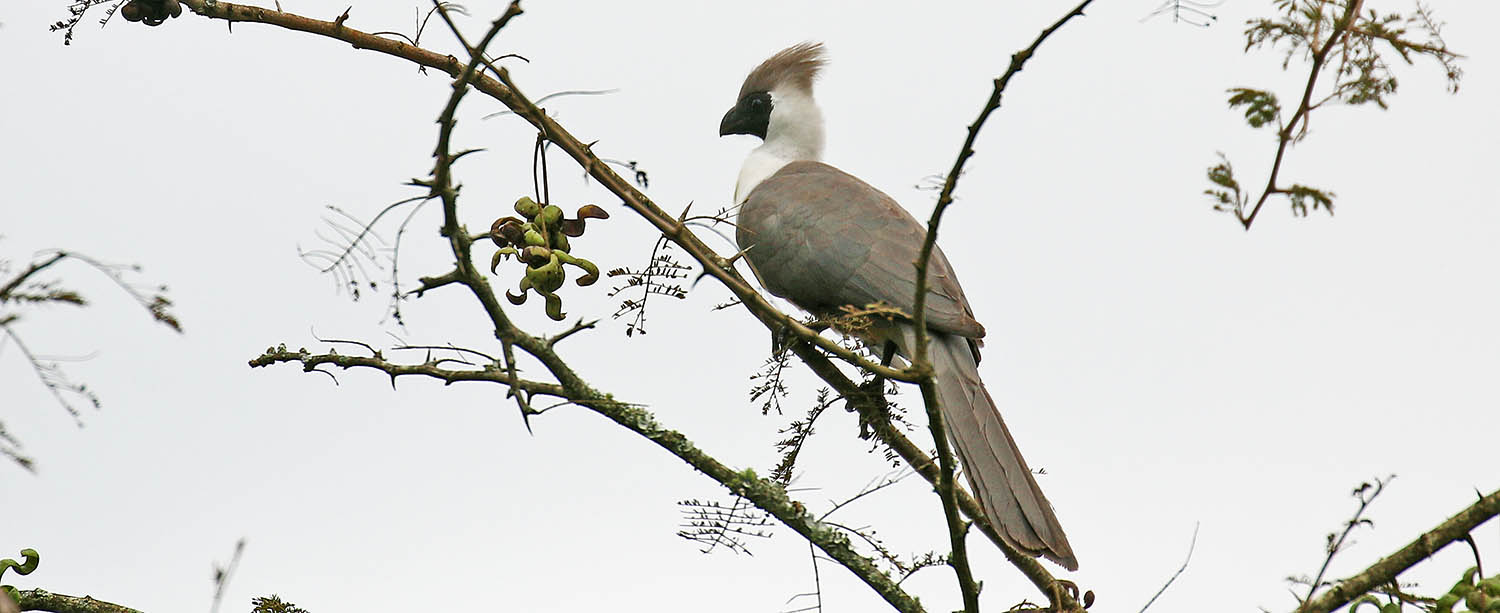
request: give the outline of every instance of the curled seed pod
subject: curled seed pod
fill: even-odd
[[[599,278],[599,271],[596,265],[588,260],[580,258],[575,258],[573,264],[584,270],[587,273],[576,280],[577,285],[582,286],[590,285],[596,282]]]
[[[538,292],[543,294],[546,301],[546,312],[549,317],[556,321],[561,321],[567,316],[562,310],[562,299],[554,293],[550,292]]]
[[[559,225],[559,229],[561,233],[568,236],[577,237],[583,235],[585,226],[584,219],[562,219]]]
[[[493,275],[497,272],[498,265],[502,260],[511,255],[514,255],[518,252],[512,247],[505,247],[496,251],[492,258],[490,269]]]
[[[577,212],[577,219],[563,219],[560,224],[563,233],[575,237],[580,236],[584,233],[587,219],[608,219],[609,215],[605,210],[595,205],[590,204],[579,208]]]
[[[178,17],[182,14],[182,7],[179,0],[164,0],[163,4],[166,14],[173,18]]]
[[[529,197],[524,196],[517,200],[514,206],[514,210],[529,220],[534,218],[539,214],[542,209],[541,205]]]
[[[550,239],[551,239],[550,243],[553,249],[559,251],[566,252],[570,251],[570,243],[565,233],[555,231],[551,233]]]
[[[120,14],[126,21],[133,22],[139,22],[143,19],[142,8],[138,2],[133,1],[127,3],[120,8]]]
[[[492,225],[490,235],[497,246],[503,247],[518,244],[521,240],[521,220],[514,217],[503,217],[495,221]]]
[[[590,204],[579,208],[576,216],[580,219],[607,219],[610,217],[607,211],[596,205]]]
[[[525,303],[528,297],[527,293],[523,289],[520,295],[512,294],[508,289],[505,294],[508,300],[514,305],[521,305]]]

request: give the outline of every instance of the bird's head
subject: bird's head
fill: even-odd
[[[821,153],[823,125],[821,114],[812,98],[812,82],[825,62],[822,43],[803,42],[781,51],[764,61],[746,77],[737,102],[725,115],[720,126],[720,135],[747,134],[756,136],[770,144],[775,143]]]

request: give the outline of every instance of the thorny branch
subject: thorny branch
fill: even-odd
[[[1092,0],[1084,0],[1050,26],[1043,30],[1030,46],[1014,54],[1006,71],[994,81],[991,94],[974,123],[969,126],[965,140],[943,186],[929,221],[923,245],[915,265],[916,278],[913,311],[915,344],[912,368],[922,376],[919,382],[938,456],[940,474],[935,484],[942,501],[952,548],[949,563],[955,570],[967,612],[978,612],[978,590],[969,567],[965,543],[967,528],[957,510],[955,463],[939,408],[933,372],[928,352],[929,337],[925,325],[925,302],[927,291],[927,274],[942,215],[953,201],[953,194],[966,162],[975,152],[973,147],[980,131],[991,114],[1000,106],[1003,94],[1012,77],[1020,71],[1044,41],[1075,16],[1081,16]],[[1053,582],[1052,590],[1043,588],[1055,610],[1062,606],[1060,591]]]
[[[441,71],[506,105],[574,159],[588,174],[695,259],[708,275],[720,280],[755,317],[773,331],[787,333],[803,342],[795,343],[797,355],[824,378],[835,377],[847,385],[834,385],[845,397],[862,393],[826,357],[831,355],[883,378],[913,383],[915,376],[907,371],[881,366],[841,346],[772,306],[724,259],[627,181],[509,83],[507,73],[479,55],[466,64],[453,56],[436,53],[398,40],[371,35],[346,25],[347,17],[327,22],[282,11],[211,0],[183,0],[183,5],[200,16],[234,22],[261,23],[344,41],[356,48],[376,51]],[[851,569],[900,610],[920,611],[920,607],[838,538],[788,502],[783,491],[765,480],[747,481],[700,452],[677,433],[660,429],[646,412],[594,390],[538,338],[526,334],[509,323],[485,280],[468,261],[468,248],[473,239],[445,214],[444,229],[458,257],[459,268],[423,288],[459,283],[469,287],[495,323],[496,336],[536,357],[571,395],[569,400],[597,411],[676,454],[686,462],[761,506]],[[1061,594],[1056,582],[1036,560],[1006,547],[983,517],[975,500],[963,493],[959,504],[971,517],[980,518],[981,530],[1046,594]],[[876,427],[876,433],[932,483],[938,478],[935,465],[913,444],[893,428]],[[448,200],[457,195],[444,169],[435,169],[434,180],[426,186]],[[873,421],[885,405],[874,401],[862,403]],[[1062,594],[1064,609],[1077,610],[1077,604]],[[457,158],[440,153],[439,168]],[[471,69],[483,63],[495,77]]]
[[[183,4],[198,15],[231,21],[259,22],[343,40],[359,48],[372,49],[442,70],[454,78],[454,90],[440,118],[439,139],[431,181],[421,182],[443,201],[444,219],[442,234],[448,238],[457,266],[455,283],[467,286],[489,316],[498,340],[536,357],[557,381],[571,402],[592,409],[657,444],[778,518],[854,573],[900,612],[923,611],[922,607],[870,561],[853,550],[846,536],[808,516],[804,506],[790,499],[780,485],[746,472],[736,472],[696,448],[682,434],[661,428],[647,411],[594,390],[541,339],[516,328],[505,314],[485,277],[475,267],[470,258],[471,236],[457,221],[457,186],[452,182],[451,163],[460,156],[448,152],[455,108],[470,86],[496,99],[536,126],[545,138],[566,151],[597,180],[687,251],[749,304],[761,320],[776,328],[789,327],[802,337],[843,358],[866,362],[773,308],[710,249],[616,173],[515,88],[504,68],[495,66],[483,56],[485,48],[509,19],[521,11],[515,1],[501,18],[497,19],[480,43],[470,46],[441,7],[437,11],[471,55],[467,63],[395,40],[371,35],[346,26],[344,19],[328,22],[256,7],[205,0],[184,0]],[[898,379],[905,373],[872,365]],[[482,65],[495,76],[479,72]]]
[[[721,281],[763,324],[774,330],[786,329],[796,336],[853,365],[889,379],[914,383],[914,377],[903,370],[884,367],[843,348],[775,308],[722,258],[677,220],[640,192],[593,153],[590,146],[577,139],[510,84],[502,83],[509,78],[503,69],[496,69],[497,78],[484,74],[472,74],[468,81],[474,88],[507,106],[546,135],[547,139],[561,148],[605,188],[621,198],[623,204],[641,216],[698,261],[706,273]],[[371,35],[343,24],[313,19],[290,13],[226,2],[203,0],[186,0],[183,5],[202,16],[236,22],[261,23],[346,41],[356,48],[376,51],[441,70],[455,78],[464,75],[466,65],[453,56],[440,54],[397,40]]]
[[[416,376],[436,379],[449,384],[460,382],[491,382],[522,390],[528,393],[566,398],[570,395],[561,385],[524,379],[513,379],[509,369],[493,363],[476,368],[452,368],[443,366],[443,360],[428,359],[420,363],[406,364],[391,362],[378,352],[371,356],[344,355],[334,352],[314,354],[304,349],[293,351],[283,346],[268,349],[248,363],[252,367],[263,367],[284,363],[297,363],[302,365],[304,371],[312,371],[321,366],[327,365],[346,370],[366,367],[389,375],[393,388],[397,378],[405,376]]]

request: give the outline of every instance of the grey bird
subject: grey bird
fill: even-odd
[[[758,281],[768,290],[816,316],[838,315],[841,307],[883,303],[912,314],[916,279],[915,264],[925,238],[926,228],[887,195],[855,177],[820,161],[823,145],[823,119],[812,97],[812,82],[825,61],[821,44],[801,43],[777,53],[755,68],[744,81],[736,105],[723,117],[719,135],[749,134],[764,141],[747,156],[738,178],[734,202],[739,205],[736,240]],[[977,368],[984,328],[977,322],[950,263],[940,249],[934,249],[928,271],[925,318],[941,413],[974,493],[1004,540],[1017,549],[1076,571],[1078,562],[1051,506],[1040,489],[981,380]],[[875,348],[894,346],[900,356],[909,358],[916,339],[910,320],[874,324],[860,335]]]

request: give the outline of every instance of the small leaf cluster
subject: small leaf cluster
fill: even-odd
[[[561,297],[556,294],[566,280],[565,264],[580,268],[586,273],[575,281],[581,286],[591,285],[599,279],[599,268],[588,260],[571,255],[570,237],[583,236],[587,218],[608,219],[608,213],[596,205],[586,205],[578,209],[576,219],[566,219],[561,208],[554,205],[543,205],[526,196],[515,201],[514,210],[524,218],[504,217],[492,223],[490,238],[500,248],[491,259],[491,272],[496,272],[500,263],[512,256],[525,265],[525,272],[519,284],[520,294],[505,293],[511,304],[520,305],[526,302],[530,289],[545,298],[547,315],[554,320],[564,320]]]
[[[1290,199],[1292,210],[1297,216],[1306,217],[1310,209],[1315,210],[1322,208],[1332,215],[1335,193],[1299,184],[1295,184],[1283,191]]]
[[[1410,65],[1417,58],[1427,56],[1442,65],[1450,92],[1456,92],[1462,72],[1455,63],[1460,56],[1449,50],[1441,35],[1442,25],[1420,1],[1411,14],[1360,12],[1359,0],[1274,0],[1275,14],[1271,17],[1249,20],[1245,32],[1245,51],[1263,47],[1284,49],[1282,68],[1287,69],[1295,56],[1309,61],[1309,73],[1298,103],[1288,117],[1274,92],[1248,87],[1228,88],[1228,106],[1243,113],[1246,123],[1254,129],[1275,125],[1278,145],[1265,191],[1255,198],[1242,191],[1226,158],[1220,153],[1220,163],[1208,169],[1208,179],[1214,186],[1204,192],[1213,198],[1215,209],[1234,213],[1241,224],[1248,228],[1269,196],[1280,194],[1287,198],[1295,215],[1306,216],[1311,210],[1324,209],[1331,214],[1333,193],[1303,185],[1279,186],[1276,181],[1287,149],[1306,137],[1311,113],[1329,103],[1354,106],[1373,104],[1384,110],[1399,84],[1386,58],[1392,52]]]
[[[1245,88],[1232,88],[1228,91],[1232,94],[1228,101],[1230,108],[1245,106],[1244,114],[1247,122],[1252,128],[1259,128],[1280,119],[1281,108],[1275,95],[1268,91]]]
[[[1246,197],[1235,177],[1232,165],[1226,156],[1219,152],[1220,163],[1209,168],[1207,172],[1207,179],[1217,187],[1205,190],[1204,193],[1214,197],[1216,201],[1215,209],[1222,211],[1235,211],[1243,209],[1246,203]]]
[[[253,607],[252,613],[308,613],[308,611],[289,602],[284,601],[274,594],[267,597],[256,597],[252,599],[251,603]]]

